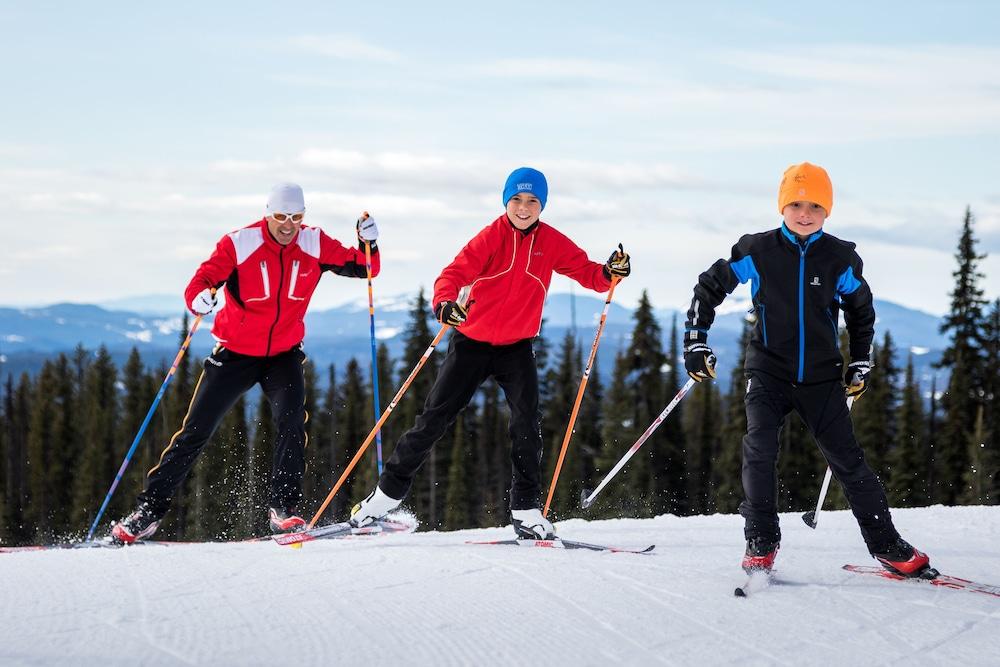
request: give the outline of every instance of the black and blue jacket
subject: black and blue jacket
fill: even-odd
[[[841,240],[820,230],[800,241],[783,223],[779,229],[744,236],[733,246],[730,260],[720,259],[699,276],[686,323],[685,346],[695,342],[707,342],[707,335],[715,317],[715,310],[738,285],[750,281],[752,299],[757,318],[747,351],[745,367],[747,371],[757,370],[800,384],[824,382],[842,378],[843,361],[838,344],[838,313],[843,310],[850,343],[851,361],[870,360],[875,318],[871,290],[862,276],[862,261],[855,251],[855,244]]]

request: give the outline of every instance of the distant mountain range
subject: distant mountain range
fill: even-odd
[[[45,360],[61,352],[70,352],[79,344],[92,351],[104,344],[120,366],[134,347],[139,349],[147,366],[171,362],[179,346],[184,308],[180,297],[169,295],[147,295],[95,305],[62,303],[40,308],[0,307],[0,375],[36,372]],[[368,308],[366,300],[308,313],[307,322],[306,352],[321,370],[333,363],[340,369],[354,356],[367,369],[370,357]],[[885,331],[890,331],[899,352],[898,365],[905,366],[907,350],[912,353],[923,388],[928,391],[934,371],[931,366],[948,342],[938,331],[941,318],[887,301],[876,300],[876,340],[881,342]],[[577,338],[585,353],[589,352],[604,300],[593,295],[550,294],[546,305],[544,332],[555,355],[562,339],[575,324]],[[738,339],[750,302],[731,298],[720,309],[709,340],[720,359],[720,377],[725,377],[738,357]],[[376,337],[387,344],[394,359],[402,353],[402,334],[408,323],[415,293],[379,299],[376,304]],[[612,367],[615,353],[627,344],[634,323],[631,310],[612,303],[598,359],[598,371],[606,377]],[[661,326],[665,345],[668,341],[674,317],[681,328],[686,314],[672,309],[658,309],[654,312]],[[203,358],[213,346],[208,319],[196,335],[190,352]]]

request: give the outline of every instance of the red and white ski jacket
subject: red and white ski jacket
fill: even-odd
[[[536,336],[540,329],[544,303],[553,272],[568,276],[587,288],[601,293],[610,288],[610,280],[603,274],[603,264],[589,260],[585,252],[566,236],[540,220],[527,234],[516,229],[504,214],[477,234],[442,272],[435,282],[432,303],[436,306],[443,301],[455,301],[462,286],[471,285],[468,318],[458,329],[471,339],[496,345],[505,345]]]
[[[273,356],[286,351],[299,344],[305,336],[304,318],[309,302],[323,271],[332,271],[342,276],[366,278],[364,251],[344,246],[318,228],[302,225],[295,239],[287,247],[277,243],[268,231],[266,218],[230,233],[220,240],[210,258],[201,264],[184,292],[187,305],[206,287],[226,287],[226,304],[216,315],[211,334],[223,345],[236,353],[254,356]],[[372,275],[377,275],[381,267],[376,245],[372,254]]]

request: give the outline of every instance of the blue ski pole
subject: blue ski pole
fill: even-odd
[[[371,260],[371,243],[365,240],[365,250],[370,322],[370,332],[372,363],[373,389],[373,403],[376,423],[378,423],[381,415],[378,382],[378,374],[373,297],[373,290]],[[376,449],[378,474],[381,475],[383,466],[381,430],[376,432]],[[370,216],[366,211],[359,222],[366,220]]]
[[[190,328],[189,332],[150,407],[118,471],[88,532],[86,542],[91,540],[98,524],[109,503],[112,496],[122,478],[155,411],[165,391],[176,371],[203,317],[201,314],[195,318]]]

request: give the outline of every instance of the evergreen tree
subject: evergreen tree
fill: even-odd
[[[74,407],[73,384],[67,357],[60,355],[56,360],[45,362],[36,380],[32,397],[27,438],[27,454],[25,462],[28,479],[28,500],[25,510],[25,521],[36,530],[36,541],[54,541],[58,535],[68,539],[67,531],[80,526],[72,526],[68,510],[72,501],[71,491],[77,447]]]
[[[596,479],[603,479],[634,443],[640,433],[637,426],[636,409],[628,383],[631,361],[626,351],[622,349],[616,356],[611,382],[605,400],[602,447],[596,460]],[[636,496],[643,485],[637,481],[643,477],[642,462],[634,456],[608,485],[595,500],[591,514],[603,518],[629,516],[636,516],[639,511],[639,500]],[[643,447],[652,444],[648,442]]]
[[[379,415],[383,414],[394,394],[392,383],[392,363],[387,347],[382,343],[378,348],[376,355],[379,379],[379,396],[380,404]],[[362,499],[376,486],[379,477],[378,442],[374,440],[369,447],[371,456],[366,455],[365,459],[371,461],[371,465],[359,464],[353,475],[355,488],[360,489],[367,489],[363,492]],[[374,386],[371,380],[373,376],[371,364],[367,375],[365,409],[367,429],[361,441],[357,442],[358,447],[376,423],[374,405]],[[383,450],[382,454],[383,464],[387,457],[388,445],[391,441],[391,432],[386,423],[380,430],[381,434]],[[386,392],[393,392],[387,397]]]
[[[6,406],[5,395],[0,398],[0,546],[8,543],[7,526],[8,503],[7,494],[7,474],[8,464],[7,460],[9,447],[8,441],[9,437],[9,424]]]
[[[929,502],[933,502],[937,485],[936,474],[937,466],[937,443],[939,435],[939,423],[938,419],[939,407],[939,395],[936,388],[937,378],[935,374],[932,378],[928,409],[927,421],[928,455],[927,468],[928,472],[926,485],[928,490]]]
[[[155,466],[166,449],[181,430],[196,388],[194,377],[195,365],[192,359],[193,354],[190,348],[179,363],[166,393],[161,401],[163,424],[159,449],[153,462]],[[172,500],[171,509],[158,530],[158,535],[166,539],[187,539],[188,514],[191,497],[192,479],[190,475],[180,487]],[[189,330],[189,314],[185,309],[182,319],[181,327],[178,333],[178,349],[183,343]],[[168,369],[164,367],[157,388],[167,375]]]
[[[118,441],[128,449],[136,437],[159,387],[153,388],[149,377],[145,372],[138,349],[133,347],[122,371],[123,392],[121,398],[121,410],[118,422]],[[156,445],[155,431],[148,427],[143,435],[116,493],[121,493],[127,498],[143,486],[146,472],[157,462],[151,459],[152,450]]]
[[[897,397],[898,370],[894,362],[895,350],[890,333],[885,332],[882,344],[874,346],[873,355],[875,362],[869,378],[869,388],[853,405],[851,411],[855,434],[865,453],[868,464],[880,479],[885,480],[889,478],[890,448],[895,439],[895,416]]]
[[[978,395],[975,423],[968,447],[968,465],[963,479],[965,489],[961,499],[966,504],[1000,504],[1000,407],[997,402],[1000,397],[1000,299],[994,301],[983,325],[983,352],[982,385]]]
[[[5,464],[5,476],[4,528],[2,536],[7,543],[19,544],[28,542],[34,533],[34,526],[29,525],[24,515],[28,491],[28,482],[25,463],[30,416],[30,401],[32,390],[31,378],[23,372],[15,389],[12,379],[8,374],[4,403],[4,412],[7,429],[5,440],[6,449]]]
[[[732,368],[730,379],[730,391],[726,398],[724,406],[724,418],[718,451],[713,460],[712,473],[715,511],[725,513],[736,512],[743,497],[742,480],[742,441],[747,432],[747,422],[745,406],[746,382],[744,367],[746,358],[746,353],[753,327],[753,320],[747,319],[744,323],[739,344],[740,354],[739,358]]]
[[[689,511],[694,514],[712,513],[716,509],[711,501],[715,494],[712,484],[712,465],[713,457],[720,449],[720,438],[719,427],[721,414],[719,392],[715,382],[703,382],[692,391],[683,416],[687,458],[686,462],[687,472]]]
[[[475,404],[470,404],[456,419],[452,448],[449,458],[450,464],[448,474],[447,494],[445,504],[443,527],[447,530],[456,530],[475,526],[474,511],[477,504],[469,489],[469,481],[473,473],[474,455],[471,441],[467,437],[468,430],[466,423],[475,420]]]
[[[397,438],[414,425],[417,415],[422,412],[424,402],[436,377],[440,358],[445,351],[446,345],[444,340],[414,379],[395,409],[391,421]],[[407,328],[404,333],[404,348],[397,387],[401,386],[415,367],[435,336],[429,327],[430,309],[421,288],[413,304]],[[436,522],[437,496],[437,457],[436,450],[440,447],[447,447],[450,442],[447,436],[435,446],[429,459],[415,477],[407,502],[416,514],[432,525]],[[385,456],[391,455],[391,448],[386,447]]]
[[[543,410],[542,422],[548,426],[542,429],[551,433],[549,441],[543,441],[543,462],[542,489],[543,499],[547,496],[572,413],[582,373],[574,332],[568,329],[560,345],[557,361],[548,378],[551,395]],[[579,497],[580,475],[575,475],[576,470],[572,466],[574,443],[572,437],[566,452],[550,510],[554,517],[565,518],[560,512],[564,509],[569,510]],[[575,496],[567,487],[576,485]]]
[[[327,370],[327,387],[316,413],[310,420],[312,424],[312,434],[310,447],[306,451],[307,463],[304,484],[304,497],[309,506],[318,508],[333,487],[341,471],[337,471],[337,464],[340,459],[337,448],[340,444],[336,417],[339,404],[336,368],[332,363]]]
[[[941,333],[951,333],[951,343],[944,351],[939,365],[950,370],[948,387],[942,398],[944,418],[935,448],[935,486],[932,500],[937,503],[953,504],[963,495],[965,474],[969,467],[969,444],[975,437],[983,379],[979,372],[982,366],[981,356],[983,309],[985,302],[979,282],[983,276],[977,269],[978,263],[986,256],[977,254],[972,228],[973,222],[971,211],[967,209],[956,256],[958,267],[953,273],[956,283],[951,294],[951,309],[941,326]]]
[[[677,515],[687,514],[691,507],[691,500],[688,494],[688,467],[686,434],[683,426],[685,410],[683,403],[676,406],[664,423],[659,426],[657,432],[659,439],[648,453],[653,475],[652,514],[671,513]],[[676,394],[687,379],[679,341],[678,319],[676,313],[672,320],[670,346],[666,353],[667,371],[664,390],[656,416]],[[650,425],[640,425],[640,434]]]
[[[793,410],[786,417],[779,433],[779,462],[778,467],[779,511],[802,511],[814,508],[826,469],[826,464],[814,439],[797,413]],[[826,504],[827,510],[832,506],[828,500]]]
[[[250,494],[252,499],[249,508],[251,515],[250,524],[253,533],[262,534],[268,529],[268,518],[267,513],[270,505],[271,487],[271,475],[275,441],[277,433],[270,402],[264,393],[260,392],[255,413],[256,426],[252,440],[250,455],[251,463],[251,471]]]
[[[127,450],[118,440],[118,410],[117,371],[108,351],[103,345],[99,350],[96,357],[86,370],[81,405],[83,411],[82,436],[84,443],[78,477],[75,481],[73,514],[73,525],[89,526],[114,478]],[[122,516],[131,504],[124,494],[115,493],[105,512],[111,517]]]
[[[575,476],[565,481],[570,482],[565,488],[569,495],[562,506],[572,510],[566,513],[571,516],[581,516],[583,511],[580,506],[581,493],[585,490],[589,493],[600,481],[596,474],[596,461],[602,448],[602,440],[604,416],[603,410],[605,391],[599,370],[599,357],[595,358],[586,392],[582,400],[574,436],[577,454],[574,460]]]
[[[507,431],[510,410],[500,400],[499,385],[491,378],[482,386],[482,416],[479,421],[477,450],[480,454],[476,462],[476,478],[482,501],[482,510],[479,517],[479,525],[486,526],[505,525],[508,521],[507,513],[509,484],[511,479],[511,465],[509,455],[509,437]]]
[[[57,453],[55,442],[55,431],[60,428],[56,398],[58,381],[52,362],[45,362],[36,380],[30,406],[27,445],[27,455],[25,461],[28,483],[27,503],[24,508],[24,517],[27,524],[33,528],[35,541],[52,541],[56,537],[50,522],[58,509],[55,498],[56,490],[51,486],[54,480],[51,472]]]
[[[366,385],[360,365],[356,359],[352,358],[347,365],[341,387],[342,401],[337,418],[340,429],[341,441],[346,445],[342,451],[343,457],[337,466],[337,478],[343,472],[370,431],[371,415],[367,410]],[[370,446],[332,502],[327,512],[336,517],[344,517],[348,515],[353,505],[361,501],[373,488],[375,484],[367,483],[371,479],[359,475],[369,474],[376,467],[374,447]]]
[[[897,428],[894,444],[889,459],[890,464],[886,491],[892,506],[903,507],[926,506],[930,500],[930,490],[927,483],[929,468],[928,444],[919,383],[914,376],[912,353],[908,358],[901,401],[896,414]]]
[[[636,437],[644,431],[661,412],[665,404],[664,369],[667,359],[662,348],[662,331],[653,314],[653,309],[645,290],[634,314],[635,325],[626,355],[629,363],[629,381],[626,385],[633,408]],[[663,470],[653,467],[659,459],[655,451],[666,446],[665,434],[656,430],[628,464],[633,468],[634,480],[631,490],[637,504],[638,516],[650,516],[661,510],[651,498],[657,489],[657,480]],[[679,419],[681,415],[670,415]]]

